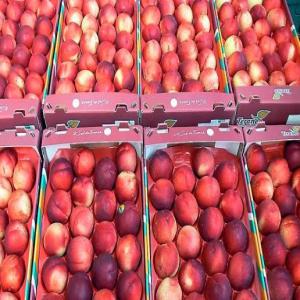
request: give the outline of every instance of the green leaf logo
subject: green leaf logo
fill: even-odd
[[[262,120],[265,119],[270,112],[269,110],[260,110],[259,112],[258,110],[257,117],[260,119],[258,120]]]

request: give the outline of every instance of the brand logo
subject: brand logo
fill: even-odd
[[[237,118],[237,125],[242,127],[251,126],[256,126],[259,121],[263,121],[269,114],[272,111],[266,110],[261,110],[257,112],[256,116],[251,114],[251,118],[245,118],[241,117]]]
[[[79,126],[80,122],[79,120],[69,120],[67,123],[67,127],[70,128],[77,128]]]
[[[167,126],[169,128],[173,127],[177,122],[177,120],[169,119],[165,120],[164,122]]]
[[[282,96],[283,97],[285,95],[290,95],[291,93],[290,89],[274,89],[273,100],[280,100]]]
[[[300,128],[300,126],[294,126],[288,131],[281,131],[281,133],[284,137],[295,136],[299,136]]]

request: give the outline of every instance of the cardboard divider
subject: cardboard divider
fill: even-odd
[[[21,256],[25,264],[25,277],[20,289],[15,295],[21,299],[30,299],[30,293],[32,269],[32,256],[34,248],[34,241],[36,226],[36,219],[38,204],[39,183],[41,167],[41,158],[38,150],[39,144],[39,130],[29,130],[22,128],[18,128],[14,130],[0,131],[0,150],[10,148],[15,150],[18,157],[18,161],[25,160],[29,160],[32,162],[35,172],[35,182],[32,190],[28,193],[31,199],[32,207],[31,216],[25,225],[28,231],[28,245],[23,255]]]
[[[300,93],[300,86],[271,86],[256,86],[231,88],[234,92],[236,103],[236,113],[235,124],[243,127],[254,126],[259,122],[263,121],[267,124],[277,125],[280,124],[298,124],[300,119],[300,107],[299,103]],[[281,0],[282,4],[281,8],[285,11],[287,19],[287,24],[290,28],[292,37],[291,42],[295,45],[299,61],[300,53],[300,43],[297,34],[286,0]],[[228,70],[227,60],[225,56],[224,41],[221,32],[221,23],[218,17],[218,12],[215,0],[214,1],[214,12],[220,32],[220,41],[225,60],[225,65],[229,80],[229,85],[231,85],[231,79]]]
[[[51,42],[51,46],[49,52],[47,56],[48,60],[48,64],[46,72],[43,76],[44,82],[44,87],[43,91],[42,98],[38,100],[36,99],[6,99],[0,98],[0,130],[11,129],[17,126],[35,126],[33,127],[41,130],[42,128],[41,119],[42,121],[41,109],[41,105],[44,101],[48,93],[52,67],[54,50],[56,41],[56,34],[59,18],[61,4],[61,0],[52,0],[50,1],[56,5],[56,12],[55,17],[51,20],[53,25],[53,30],[52,35],[48,37]]]
[[[219,79],[219,90],[212,92],[186,92],[166,93],[147,95],[143,95],[143,89],[144,81],[141,74],[141,102],[142,122],[143,126],[156,127],[157,124],[166,122],[170,127],[175,126],[198,126],[199,124],[206,125],[210,123],[218,125],[222,122],[227,122],[231,124],[233,120],[236,108],[234,98],[228,80],[221,48],[219,36],[219,31],[213,11],[211,1],[209,1],[208,12],[208,16],[210,20],[211,27],[210,31],[214,34],[214,45],[213,50],[215,54],[217,65],[216,69]],[[145,43],[141,36],[141,50]],[[141,70],[143,63],[142,54],[140,54],[141,64]],[[141,14],[143,10],[141,7]],[[142,24],[141,29],[142,32]]]
[[[139,124],[139,116],[140,104],[138,94],[138,87],[139,75],[137,63],[138,63],[138,44],[137,40],[138,34],[138,14],[137,3],[134,7],[134,16],[132,17],[134,25],[134,31],[131,33],[134,38],[134,46],[132,53],[134,64],[133,68],[135,79],[135,86],[132,93],[118,92],[94,92],[63,94],[55,94],[55,88],[57,81],[57,73],[60,62],[60,48],[62,41],[62,35],[65,25],[65,18],[68,11],[67,5],[65,0],[63,0],[58,29],[51,80],[49,92],[44,104],[43,113],[47,127],[52,127],[58,124],[64,124],[69,128],[81,127],[100,126],[104,124],[114,124],[115,121],[129,121],[133,124]]]
[[[148,263],[150,271],[149,286],[152,296],[154,300],[156,290],[161,280],[155,272],[153,264],[153,254],[158,244],[153,236],[151,227],[152,219],[156,211],[152,205],[148,193],[153,183],[153,181],[148,171],[149,160],[156,150],[162,149],[168,153],[173,162],[175,169],[183,165],[190,165],[190,161],[194,153],[200,146],[209,148],[212,152],[214,156],[216,165],[225,160],[233,161],[236,165],[239,171],[239,182],[238,187],[244,206],[244,211],[242,221],[248,230],[249,238],[249,244],[246,252],[252,257],[253,265],[256,266],[255,271],[255,277],[251,287],[259,299],[266,299],[264,289],[264,280],[259,263],[259,259],[260,255],[257,251],[254,240],[255,236],[253,230],[254,227],[248,195],[246,189],[246,184],[242,160],[243,138],[242,132],[236,126],[226,127],[228,126],[218,128],[202,126],[204,127],[170,128],[166,128],[158,130],[147,128],[145,130],[145,143],[144,147],[145,167],[145,180],[147,184],[145,187],[144,200],[147,207],[148,227],[150,242],[148,250],[150,254]],[[197,259],[201,261],[201,251]],[[197,228],[198,221],[193,226]],[[181,262],[185,261],[181,258]],[[181,228],[179,224],[176,225]]]
[[[252,193],[251,184],[251,179],[254,175],[249,170],[246,157],[246,153],[251,144],[256,144],[254,143],[261,145],[266,154],[268,162],[273,159],[278,158],[284,158],[284,149],[286,142],[291,141],[300,141],[300,126],[280,125],[266,125],[261,123],[255,128],[243,128],[245,139],[244,162],[246,174],[249,197],[251,204],[252,213],[254,217],[256,242],[260,252],[260,264],[263,268],[264,282],[265,289],[269,300],[270,298],[270,293],[268,283],[268,269],[265,263],[261,242],[264,236],[260,231],[258,225],[256,215],[256,209],[257,205],[254,200]],[[294,215],[296,216],[296,212]]]
[[[117,146],[123,142],[129,142],[134,146],[137,152],[138,162],[137,168],[135,173],[139,183],[139,195],[136,204],[137,209],[140,213],[140,217],[141,223],[137,238],[140,244],[142,252],[142,257],[137,272],[143,284],[143,295],[142,299],[149,299],[145,286],[145,281],[144,224],[144,217],[142,181],[143,160],[142,159],[142,146],[143,136],[142,128],[138,126],[128,126],[128,124],[120,124],[119,126],[105,127],[97,127],[68,129],[64,126],[60,126],[55,129],[44,130],[42,148],[44,156],[44,162],[43,175],[41,185],[43,190],[40,194],[39,211],[37,223],[36,245],[34,255],[34,270],[32,283],[34,282],[32,289],[36,295],[37,299],[40,299],[47,293],[43,285],[41,278],[41,271],[44,263],[48,256],[45,251],[43,245],[43,236],[50,223],[46,212],[48,200],[52,193],[51,184],[47,184],[49,175],[49,171],[54,160],[61,156],[71,160],[74,154],[83,148],[88,148],[92,150],[96,158],[96,162],[105,157],[115,158]],[[90,208],[93,212],[93,203]]]

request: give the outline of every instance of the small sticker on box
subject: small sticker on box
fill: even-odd
[[[290,125],[299,125],[300,123],[300,115],[298,114],[296,115],[289,115],[288,120],[287,118],[287,123],[285,124]]]

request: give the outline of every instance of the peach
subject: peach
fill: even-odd
[[[283,267],[277,267],[273,269],[274,270],[268,272],[268,277],[267,275],[270,298],[272,299],[292,299],[293,295],[293,286],[292,279],[288,271]]]
[[[198,208],[198,204],[193,194],[187,191],[183,191],[178,197],[176,197],[174,205],[174,213],[177,221],[181,226],[188,225],[192,225],[197,221],[198,217],[199,210]]]
[[[260,4],[256,4],[258,5],[253,6],[250,11],[253,21],[254,22],[256,22],[258,19],[265,18],[267,14],[267,12],[264,6]]]
[[[23,11],[23,8],[21,4],[17,1],[12,1],[7,5],[6,10],[6,14],[8,18],[12,20],[17,22],[19,21]]]
[[[25,223],[30,219],[32,211],[32,205],[30,196],[27,193],[22,190],[14,190],[16,191],[12,192],[11,196],[8,202],[8,207],[7,209],[8,215],[11,221],[19,221],[23,223]]]
[[[158,25],[151,24],[151,25],[144,26],[142,30],[142,37],[145,42],[148,42],[150,40],[155,40],[160,41],[161,35],[160,29]]]
[[[290,214],[293,214],[295,210],[296,206],[297,199],[292,189],[287,183],[276,188],[275,192],[274,193],[274,200],[278,206],[283,217]]]
[[[81,272],[75,274],[70,278],[66,288],[66,298],[71,299],[77,299],[75,298],[84,299],[91,299],[93,294],[92,286],[90,280],[89,276],[85,273]]]
[[[0,295],[0,299],[3,300],[18,300],[17,295],[16,297],[13,293],[9,292],[1,292]],[[44,300],[44,298],[42,299]],[[52,300],[54,300],[53,298]]]
[[[255,202],[258,204],[263,201],[272,199],[274,191],[272,180],[268,173],[262,171],[253,176],[251,180],[251,184],[252,194]]]
[[[171,159],[167,153],[165,151],[161,150],[157,150],[150,159],[149,164],[149,172],[151,177],[155,182],[159,179],[170,179],[172,175],[173,171],[173,163]]]
[[[78,206],[80,207],[75,207],[72,211],[70,218],[70,229],[71,231],[73,236],[84,236],[89,238],[90,237],[94,227],[94,217],[92,212],[86,207]]]
[[[68,222],[69,217],[71,213],[72,206],[70,194],[62,190],[55,190],[51,195],[48,201],[47,208],[47,214],[50,221],[51,222],[59,222],[64,224]]]
[[[227,2],[225,2],[220,8],[218,12],[218,15],[219,19],[222,23],[227,19],[231,19],[235,17],[235,11],[231,3]]]
[[[208,3],[206,1],[202,0],[195,0],[192,6],[193,15],[197,16],[202,15],[207,15],[208,13]]]
[[[128,51],[132,51],[134,46],[133,39],[131,34],[125,31],[120,31],[122,32],[117,33],[115,44],[116,44],[116,49],[124,48],[128,50]]]
[[[153,5],[148,5],[150,6],[145,7],[142,13],[141,14],[141,22],[145,25],[153,25],[151,24],[158,25],[159,23],[161,18],[161,14],[159,9],[157,6]]]
[[[115,227],[113,223],[106,221],[102,221],[104,222],[98,223],[95,225],[95,229],[92,237],[92,241],[94,249],[96,255],[98,255],[102,253],[111,253],[114,251],[117,241],[117,235]]]
[[[74,176],[71,164],[67,159],[61,157],[61,158],[56,159],[53,163],[50,170],[50,183],[53,190],[61,189],[66,191],[70,190],[73,180]]]
[[[98,22],[96,18],[92,15],[91,14],[86,14],[82,20],[81,27],[83,33],[88,32],[86,31],[93,30],[91,31],[97,32],[98,30]]]
[[[258,45],[254,44],[245,47],[244,51],[247,61],[248,64],[255,61],[262,61],[263,59],[262,53],[261,50]]]
[[[69,40],[73,40],[75,43],[79,44],[82,34],[82,32],[81,27],[76,23],[72,22],[70,23],[64,27],[63,32],[63,40],[65,41]]]
[[[102,253],[104,254],[101,254],[94,260],[91,273],[92,282],[96,289],[113,289],[115,286],[117,280],[118,272],[118,268],[117,263],[114,257],[111,255],[107,253]]]
[[[204,295],[200,294],[196,292],[193,292],[189,294],[185,299],[186,300],[205,300]]]
[[[269,23],[266,18],[263,18],[259,19],[255,22],[253,27],[256,33],[257,37],[259,40],[263,37],[265,36],[269,36],[271,32],[271,28]]]
[[[210,32],[211,27],[210,24],[210,20],[208,16],[206,15],[199,15],[199,16],[193,19],[193,24],[196,31],[196,33],[201,32]]]
[[[242,11],[237,15],[237,19],[239,24],[239,29],[242,33],[243,32],[252,26],[253,22],[252,17],[249,11]]]
[[[177,39],[179,43],[180,43],[187,40],[194,39],[195,35],[195,31],[194,26],[190,23],[181,23],[178,28],[177,33]]]
[[[166,278],[160,282],[158,287],[156,291],[156,295],[155,296],[157,300],[168,300],[166,299],[181,300],[182,298],[182,291],[177,279],[178,278],[168,278],[170,277]]]
[[[290,42],[291,38],[292,37],[290,28],[287,26],[283,26],[285,27],[281,27],[275,30],[272,37],[276,42],[277,46],[278,45],[285,42]]]
[[[37,35],[33,41],[32,48],[32,53],[35,54],[42,54],[46,56],[48,53],[50,49],[51,44],[49,38],[43,35]]]
[[[223,239],[224,245],[226,249],[229,254],[233,255],[236,253],[241,251],[244,252],[247,250],[249,242],[249,238],[247,229],[242,221],[238,220],[233,220],[226,225],[223,232]]]
[[[300,288],[298,287],[296,288],[295,289],[294,298],[295,300],[299,300],[300,298]]]
[[[97,57],[100,62],[105,61],[112,63],[116,52],[115,46],[111,43],[107,41],[104,41],[100,43],[97,49]]]
[[[177,47],[177,39],[175,35],[171,33],[163,34],[160,40],[160,44],[161,48],[163,54],[167,54],[169,52],[174,51],[172,52],[176,51]]]
[[[27,192],[31,191],[35,182],[35,170],[33,164],[28,160],[19,160],[15,167],[13,175],[13,184],[15,189],[21,189]]]
[[[258,43],[258,41],[256,33],[253,28],[249,27],[251,28],[246,29],[241,35],[241,39],[243,43],[244,48],[245,47],[249,45],[256,44]]]
[[[220,195],[220,187],[218,181],[213,177],[207,176],[205,176],[198,180],[195,187],[195,191],[194,193],[200,207],[202,208],[206,208],[212,206],[217,206],[219,202]]]
[[[115,72],[115,68],[113,64],[109,62],[104,60],[99,63],[96,70],[96,80],[99,82],[103,82],[106,80],[112,81],[114,77]]]
[[[199,32],[195,37],[196,44],[198,51],[200,51],[206,48],[211,49],[215,48],[214,47],[214,37],[212,33],[213,32]]]
[[[205,241],[209,241],[219,239],[222,233],[224,224],[223,216],[222,215],[218,208],[213,207],[209,207],[202,211],[199,218],[198,225],[201,236]]]
[[[232,287],[237,290],[241,290],[245,289],[250,288],[254,278],[255,272],[254,267],[251,256],[242,252],[238,252],[232,256],[231,260],[230,260],[227,273],[228,273],[228,278],[230,282]]]
[[[218,166],[215,171],[214,175],[217,180],[218,180],[221,191],[222,192],[223,192],[229,189],[234,189],[237,187],[238,181],[238,175],[239,177],[238,170],[236,164],[232,161],[222,161]]]
[[[272,179],[274,187],[277,187],[281,185],[289,183],[291,176],[291,172],[290,172],[287,160],[286,160],[282,158],[277,158],[270,162],[267,171],[270,175]]]
[[[200,177],[207,176],[211,176],[213,173],[215,164],[214,157],[212,153],[209,149],[202,147],[197,150],[193,156],[192,161],[193,169],[196,174]]]
[[[224,273],[226,269],[228,257],[228,255],[224,247],[222,242],[218,240],[214,240],[204,244],[203,250],[201,256],[201,260],[205,269],[206,273],[211,276],[217,273]]]
[[[18,45],[17,45],[13,52],[12,61],[14,64],[18,64],[24,67],[27,67],[29,63],[31,56],[30,50],[25,46],[21,44],[20,44]]]
[[[27,48],[31,48],[33,42],[34,36],[34,30],[30,27],[26,25],[25,26],[21,26],[17,32],[16,36],[16,40],[17,44],[22,44],[26,46]]]
[[[224,21],[221,26],[221,33],[224,40],[227,40],[230,36],[234,35],[234,36],[238,35],[239,30],[238,23],[236,19],[228,19]]]
[[[205,48],[206,49],[202,49],[198,55],[198,61],[200,68],[201,71],[206,70],[204,69],[210,68],[215,69],[217,64],[216,62],[216,58],[214,53],[211,49]]]
[[[57,83],[55,89],[55,94],[65,94],[74,93],[76,92],[75,87],[75,86],[72,80],[68,79],[60,79]]]
[[[285,264],[287,252],[287,250],[281,238],[280,234],[276,233],[272,233],[264,237],[261,244],[264,257],[264,261],[267,267],[267,268],[272,269],[277,266],[281,266]]]
[[[242,200],[238,191],[236,191],[229,189],[222,195],[220,203],[220,209],[224,218],[225,221],[228,222],[232,221],[235,219],[240,219],[243,215],[243,211],[244,209]]]
[[[134,89],[135,83],[135,78],[132,71],[129,69],[124,67],[120,67],[115,74],[114,80],[114,84],[117,91],[121,91],[123,89],[127,89],[131,91]]]
[[[100,42],[107,41],[113,43],[115,42],[116,38],[116,31],[113,25],[112,24],[104,23],[106,24],[102,24],[99,28],[98,34]]]
[[[110,4],[106,4],[106,5],[102,7],[100,11],[99,18],[100,24],[112,24],[112,26],[115,22],[117,17],[117,13],[114,6]]]
[[[229,280],[228,279],[225,274],[218,273],[220,274],[215,274],[211,277],[208,278],[206,284],[204,292],[205,298],[205,299],[216,300],[222,300],[231,299],[232,295],[232,291]]]
[[[0,54],[4,55],[10,58],[11,58],[16,47],[16,42],[12,36],[8,35],[3,35],[0,39]]]
[[[250,86],[251,84],[251,79],[247,72],[244,70],[240,70],[234,75],[232,81],[233,85],[236,89],[236,87]]]
[[[228,59],[233,53],[237,51],[242,52],[243,48],[242,42],[241,41],[237,36],[233,35],[231,35],[231,36],[227,38],[224,44],[225,50],[225,54]]]
[[[214,91],[219,89],[219,81],[218,74],[215,70],[211,68],[207,68],[202,71],[200,75],[200,81],[205,91]]]
[[[116,298],[113,292],[108,289],[103,289],[101,290],[96,292],[93,297],[93,300],[116,300]]]
[[[179,71],[183,80],[185,81],[192,80],[198,80],[200,75],[200,69],[199,65],[197,61],[188,59],[182,62],[179,67]]]
[[[281,71],[282,69],[282,63],[279,55],[275,52],[273,53],[268,53],[264,55],[263,60],[264,63],[268,70],[269,74],[273,73],[275,71]],[[270,81],[270,78],[269,79]]]
[[[289,168],[293,171],[299,167],[300,167],[300,143],[297,141],[290,141],[292,142],[287,142],[285,145],[284,153],[289,165]]]
[[[267,15],[267,19],[273,31],[274,30],[275,30],[282,27],[286,25],[286,15],[283,9],[281,8],[274,8],[270,10]]]
[[[74,169],[74,171],[77,176],[91,176],[95,167],[95,158],[94,154],[91,149],[83,148],[77,152],[74,156],[72,160],[72,164]]]
[[[73,62],[65,61],[67,62],[63,62],[58,65],[58,78],[61,79],[68,79],[72,81],[74,80],[77,74],[78,70],[78,69],[77,65]]]
[[[18,158],[17,156],[17,152],[12,148],[5,148],[0,151],[0,176],[6,177],[12,177],[13,175],[14,169],[17,163]]]
[[[132,55],[127,49],[119,49],[116,53],[114,58],[114,62],[117,68],[122,68],[132,69],[134,62]]]
[[[276,44],[275,40],[268,36],[263,36],[265,37],[262,37],[259,43],[259,48],[260,46],[263,55],[267,54],[271,54],[275,52],[276,48]]]
[[[264,0],[263,3],[264,6],[267,11],[269,11],[274,8],[278,8],[281,7],[281,1],[279,0]]]
[[[11,67],[11,63],[8,57],[3,55],[0,55],[0,75],[4,77],[5,78],[7,78],[9,74]]]
[[[95,56],[87,52],[85,53],[83,53],[80,57],[78,65],[80,71],[83,70],[87,70],[93,72],[95,72],[97,67],[97,60]]]
[[[152,94],[163,93],[163,89],[161,83],[156,81],[151,81],[153,82],[146,83],[144,86],[144,88],[143,93],[146,94]]]
[[[193,40],[187,40],[178,44],[178,56],[181,62],[188,59],[195,60],[197,59],[198,52],[196,44]]]
[[[43,244],[45,251],[46,252],[48,256],[61,256],[65,254],[69,241],[70,238],[69,231],[63,224],[59,223],[51,223],[47,228],[44,234],[43,239]]]
[[[255,62],[251,62],[249,66],[249,73],[252,83],[256,83],[255,82],[264,80],[265,82],[268,78],[268,71],[264,64],[261,62],[253,61]]]
[[[149,195],[151,200],[151,202],[154,207],[159,210],[164,209],[170,209],[173,205],[173,204],[175,197],[175,190],[173,185],[172,182],[166,179],[160,178],[162,179],[158,179],[156,183],[151,187]]]
[[[47,292],[62,293],[64,290],[66,286],[68,278],[68,271],[67,266],[63,258],[57,257],[53,256],[55,257],[49,257],[45,262],[42,267],[41,276],[44,287],[45,288]]]
[[[99,9],[99,8],[98,4],[96,0],[85,0],[87,1],[83,1],[82,9],[83,15],[91,14],[96,18],[98,17]]]
[[[249,146],[249,147],[246,153],[246,155],[247,165],[249,170],[252,174],[256,174],[267,169],[267,158],[265,153],[263,149],[260,145],[254,143]]]
[[[140,227],[141,219],[140,214],[136,207],[133,203],[129,202],[126,202],[118,207],[115,222],[117,230],[120,236],[123,236],[129,234],[137,235],[139,231]]]
[[[66,261],[68,266],[68,270],[72,273],[81,272],[87,272],[90,268],[92,261],[94,253],[92,243],[90,240],[85,237],[81,236],[80,236],[73,238],[69,243],[68,250],[67,248]]]
[[[133,22],[131,18],[128,14],[124,13],[120,13],[117,18],[115,24],[116,32],[118,33],[122,31],[127,31],[128,33],[132,33],[133,29],[134,29]],[[150,25],[154,25],[156,24],[152,24]]]
[[[10,19],[7,19],[3,21],[2,28],[2,34],[5,35],[9,35],[15,38],[17,33],[18,25],[17,27],[17,22],[14,21]]]
[[[179,232],[177,236],[177,242],[176,240],[177,247],[180,257],[184,259],[195,258],[197,257],[201,249],[202,244],[200,235],[196,228],[192,227],[194,226],[187,225],[183,227],[182,227]]]
[[[279,208],[277,204],[272,200],[265,200],[260,203],[259,204],[256,209],[257,221],[259,229],[262,234],[267,234],[275,232],[279,229],[281,220],[281,216]]]
[[[127,201],[131,202],[135,202],[137,198],[139,190],[138,185],[138,181],[136,177],[135,173],[128,171],[122,171],[117,177],[116,181],[115,190],[117,200],[121,203],[127,202]]]
[[[151,5],[155,5],[157,4],[159,8],[162,15],[163,16],[169,15],[173,15],[175,11],[175,7],[174,2],[173,0],[159,0],[157,1],[153,1],[156,3],[151,3]]]
[[[147,61],[154,61],[159,62],[161,57],[161,49],[159,43],[155,40],[149,40],[143,48],[143,52],[142,50],[144,60]]]
[[[168,210],[162,210],[157,212],[156,212],[153,218],[152,223],[152,230],[155,240],[160,244],[164,244],[173,241],[175,237],[177,230],[177,226],[175,218],[172,212]]]
[[[249,7],[248,0],[232,0],[232,2],[231,2],[234,8],[236,13],[240,13],[238,12],[248,10],[250,9]]]
[[[186,262],[181,266],[178,277],[180,285],[181,286],[184,293],[188,294],[194,292],[199,292],[201,293],[204,287],[206,276],[204,269],[202,265],[199,261],[195,259],[191,259]]]
[[[296,55],[296,50],[295,45],[289,42],[283,42],[278,45],[278,52],[283,63],[286,63],[287,61],[294,60]]]
[[[124,300],[129,299],[134,300],[138,300],[142,299],[143,289],[142,282],[138,274],[132,271],[127,271],[129,272],[123,272],[119,277],[117,284],[116,291],[117,295],[117,299]]]
[[[11,83],[8,83],[5,89],[4,94],[4,98],[11,99],[18,99],[23,98],[23,93],[21,89],[18,86]]]
[[[9,223],[5,230],[5,237],[4,244],[5,252],[8,254],[15,254],[19,256],[23,255],[27,248],[29,237],[28,231],[25,225],[17,221],[14,221]]]
[[[160,82],[162,78],[162,71],[161,67],[159,63],[155,61],[146,61],[142,68],[143,76],[143,77],[146,82],[156,81]]]
[[[193,14],[192,10],[190,6],[184,3],[182,3],[176,8],[175,13],[176,21],[177,19],[178,23],[187,22],[192,23],[193,21]]]
[[[96,189],[100,191],[100,190],[105,189],[112,190],[115,184],[116,179],[117,175],[117,168],[115,164],[112,159],[106,157],[97,162],[95,169],[94,176],[94,181]]]
[[[80,9],[76,7],[71,7],[68,9],[68,13],[67,11],[65,19],[66,24],[73,22],[79,25],[80,26],[82,22],[83,18],[82,12],[81,11],[81,7]]]
[[[94,213],[95,217],[98,222],[105,221],[112,221],[115,215],[116,207],[116,198],[114,192],[113,192],[109,190],[102,190],[96,194],[94,202]]]
[[[0,279],[2,290],[3,291],[18,292],[22,285],[25,277],[25,266],[24,262],[22,258],[15,255],[7,255],[4,259],[1,265],[0,274]]]
[[[12,191],[12,187],[8,179],[4,177],[0,177],[0,208],[2,209],[7,207],[9,199],[11,195]]]
[[[161,63],[162,71],[166,73],[172,71],[177,71],[179,67],[180,62],[179,61],[178,55],[173,51],[170,51],[162,55]]]
[[[280,228],[280,234],[283,241],[286,247],[286,248],[291,249],[300,245],[300,223],[299,219],[295,216],[293,215],[289,215],[284,218],[281,223]]]
[[[289,85],[291,82],[300,80],[300,64],[292,61],[288,61],[284,66],[284,72],[286,80],[286,81]]]
[[[73,203],[77,206],[84,206],[88,207],[91,205],[94,198],[94,189],[92,180],[88,177],[82,176],[83,177],[78,177],[74,182],[72,186],[71,193]]]
[[[191,168],[187,166],[183,166],[176,168],[172,176],[172,180],[176,194],[180,194],[186,191],[188,192],[192,192],[194,188],[195,182],[195,177]]]
[[[241,291],[237,294],[236,295],[235,300],[256,300],[257,298],[256,294],[251,290],[243,290]]]
[[[134,12],[134,2],[132,1],[123,1],[125,0],[118,1],[112,0],[111,3],[113,5],[115,5],[116,10],[118,14],[122,13],[126,13],[132,16]]]
[[[299,285],[300,281],[299,271],[300,265],[300,261],[299,256],[300,252],[300,248],[299,247],[293,249],[288,253],[286,262],[287,268],[289,271],[291,275],[293,281],[295,285]]]
[[[138,240],[137,239],[134,235],[129,234],[119,238],[116,249],[115,253],[119,268],[124,272],[127,271],[135,271],[138,267],[140,263],[141,257],[141,247]]]
[[[54,18],[54,17],[56,13],[56,8],[55,4],[50,1],[51,0],[42,0],[39,7],[37,11],[38,15],[42,16],[46,16],[50,19]]]
[[[97,33],[94,31],[90,29],[83,33],[83,34],[80,40],[80,47],[83,53],[86,52],[93,54],[96,54],[97,52],[97,48],[99,44],[99,39]],[[100,39],[102,36],[102,42],[104,41],[103,38],[105,38],[101,35],[101,31],[99,31],[99,35]],[[111,35],[111,31],[110,29],[110,33]]]
[[[2,238],[4,237],[6,228],[9,222],[8,216],[5,210],[0,209],[0,239],[4,239]]]

